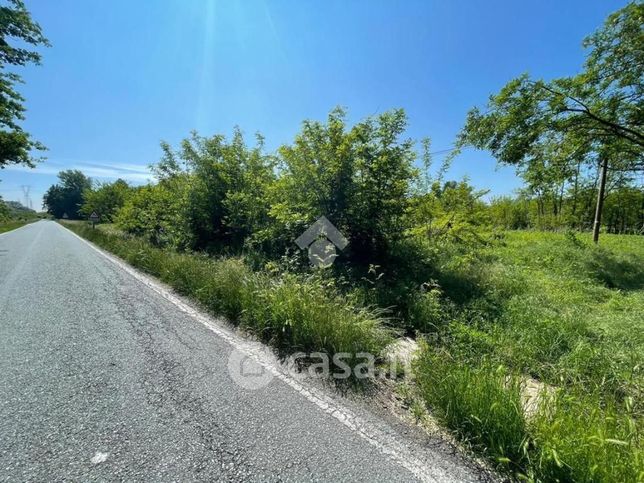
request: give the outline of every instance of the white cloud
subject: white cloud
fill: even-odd
[[[56,175],[62,170],[67,169],[76,169],[93,178],[101,180],[112,180],[120,178],[138,184],[149,182],[156,179],[147,166],[127,163],[74,162],[65,162],[61,160],[47,160],[33,168],[20,165],[7,166],[5,170],[12,171],[26,172],[31,174]]]

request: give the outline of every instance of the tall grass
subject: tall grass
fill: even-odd
[[[632,412],[632,402],[627,399],[621,408],[614,402],[607,402],[598,395],[567,393],[561,390],[543,397],[540,409],[531,423],[531,435],[534,447],[530,470],[542,481],[611,482],[635,482],[644,480],[644,450],[642,446],[641,431]]]
[[[445,351],[435,351],[426,344],[415,364],[415,371],[421,393],[429,407],[443,420],[445,424],[479,451],[500,463],[511,465],[513,470],[523,469],[524,464],[526,437],[527,433],[526,422],[521,403],[520,379],[499,366],[494,366],[484,361],[478,368],[454,359]]]
[[[604,236],[603,247],[594,247],[587,236],[514,231],[467,257],[451,256],[442,265],[436,284],[443,295],[437,303],[421,292],[415,299],[422,309],[420,318],[432,321],[441,320],[431,346],[426,346],[415,368],[424,401],[457,435],[516,475],[536,481],[644,481],[644,467],[642,450],[644,341],[641,315],[644,311],[644,238]],[[508,372],[534,377],[550,388],[535,414],[529,417],[520,403],[521,385]],[[510,369],[499,372],[499,364]]]
[[[275,279],[263,278],[259,284],[255,282],[254,297],[248,298],[242,317],[242,324],[255,330],[266,339],[273,341],[276,345],[306,352],[318,350],[322,350],[330,354],[345,352],[353,354],[364,352],[378,355],[391,339],[389,332],[383,327],[383,319],[378,311],[354,305],[350,299],[336,293],[321,280],[315,277],[305,277],[287,274]]]
[[[223,316],[276,346],[283,352],[325,352],[330,355],[340,352],[355,354],[365,352],[378,356],[393,338],[380,311],[358,305],[349,296],[340,294],[330,285],[318,277],[286,273],[275,275],[253,271],[239,258],[222,258],[216,259],[199,254],[179,253],[173,250],[157,248],[140,239],[92,229],[83,224],[64,224],[71,230],[170,285],[178,292],[192,298],[213,314]],[[350,363],[355,359],[347,358],[345,362]]]
[[[414,365],[422,397],[429,408],[452,430],[475,449],[495,461],[499,467],[511,472],[515,477],[535,481],[616,482],[635,482],[644,479],[644,450],[636,417],[632,411],[632,401],[627,400],[623,409],[614,401],[607,402],[604,397],[560,390],[541,394],[536,414],[529,418],[522,403],[521,378],[504,369],[484,361],[476,367],[453,358],[446,352],[424,345],[421,355]]]

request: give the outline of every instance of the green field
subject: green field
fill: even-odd
[[[460,320],[453,332],[455,342],[478,354],[487,353],[485,349],[473,350],[478,341],[500,360],[528,374],[550,383],[579,382],[605,393],[638,396],[642,388],[639,368],[644,351],[643,319],[644,309],[644,241],[642,237],[622,235],[604,235],[600,248],[593,246],[588,235],[529,232],[507,232],[498,243],[482,251],[481,258],[486,261],[478,266],[483,272],[480,282],[484,289],[483,295],[463,311],[464,320]]]
[[[440,328],[438,341],[426,345],[416,366],[422,394],[429,407],[465,440],[513,473],[544,481],[638,481],[644,477],[644,457],[641,437],[644,346],[644,238],[635,236],[604,235],[599,249],[591,244],[589,235],[530,232],[505,232],[497,242],[482,250],[475,265],[477,284],[483,288],[478,295],[452,311],[454,318]],[[541,388],[540,406],[529,411],[522,402],[528,381],[534,387]]]

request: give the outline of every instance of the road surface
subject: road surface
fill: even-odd
[[[200,480],[235,481],[472,481],[482,478],[477,471],[437,444],[397,441],[398,433],[384,417],[365,416],[375,438],[329,411],[285,380],[276,377],[265,387],[253,391],[239,386],[230,376],[227,365],[234,346],[165,296],[53,221],[41,221],[0,236],[0,481],[103,480],[182,481]]]

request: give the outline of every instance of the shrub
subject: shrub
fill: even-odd
[[[156,185],[140,187],[133,192],[118,211],[115,217],[116,224],[127,233],[143,237],[153,245],[161,247],[167,246],[180,247],[186,245],[186,234],[183,228],[182,211],[183,190],[185,189],[185,179],[177,178],[172,180],[166,180]]]
[[[424,333],[435,332],[446,323],[446,308],[442,301],[442,292],[437,286],[423,292],[419,292],[409,304],[408,313],[408,323],[414,328]]]
[[[118,210],[122,207],[132,190],[126,181],[119,179],[112,183],[101,183],[94,187],[87,189],[83,192],[83,203],[79,213],[88,218],[94,212],[100,216],[101,222],[106,222],[111,223]]]

